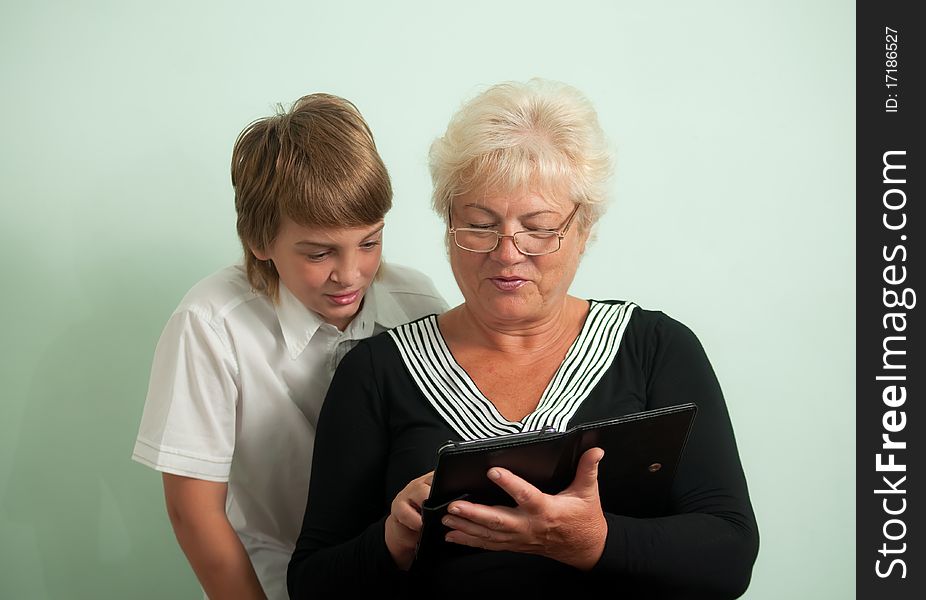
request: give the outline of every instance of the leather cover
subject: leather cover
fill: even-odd
[[[430,494],[422,509],[424,524],[416,555],[415,568],[424,568],[430,562],[474,551],[443,541],[448,530],[441,522],[451,501],[461,499],[480,504],[514,506],[514,501],[488,478],[487,471],[494,466],[506,468],[548,494],[558,494],[572,483],[580,456],[590,448],[601,447],[606,453],[599,467],[599,492],[603,508],[610,513],[643,518],[665,514],[670,490],[696,411],[696,406],[690,403],[578,425],[564,432],[548,430],[512,434],[472,441],[449,442],[440,448]]]

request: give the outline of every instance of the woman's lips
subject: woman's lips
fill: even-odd
[[[495,277],[490,279],[497,289],[507,292],[516,290],[527,283],[527,280],[517,278]]]
[[[355,302],[360,295],[360,289],[349,293],[335,295],[333,294],[327,294],[327,296],[331,302],[337,305],[349,305]]]

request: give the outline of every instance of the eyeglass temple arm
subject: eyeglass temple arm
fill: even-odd
[[[575,217],[581,205],[577,203],[575,207],[567,220],[566,224],[561,231],[557,232],[558,237],[562,240],[565,236]]]

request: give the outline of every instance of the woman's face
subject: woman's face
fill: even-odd
[[[382,248],[383,222],[355,228],[330,228],[301,226],[286,218],[272,245],[264,251],[252,250],[259,260],[272,260],[281,281],[306,307],[319,315],[327,322],[343,330],[358,312],[365,293],[379,268]]]
[[[514,324],[522,325],[542,321],[562,308],[586,244],[588,233],[574,223],[569,228],[557,252],[539,256],[527,256],[518,251],[511,238],[502,238],[493,252],[476,253],[461,249],[450,240],[450,260],[453,273],[470,312],[483,322],[502,326]],[[535,191],[509,193],[477,193],[460,196],[454,199],[451,210],[452,226],[459,227],[493,229],[506,236],[525,230],[561,230],[576,206],[564,196]]]

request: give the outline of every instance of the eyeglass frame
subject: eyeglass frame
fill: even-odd
[[[496,230],[491,229],[469,228],[454,228],[452,225],[452,202],[448,207],[448,233],[453,239],[455,245],[459,248],[463,250],[475,253],[486,254],[493,252],[498,248],[501,239],[506,238],[511,238],[514,246],[519,253],[526,256],[543,256],[555,253],[561,249],[563,240],[581,205],[576,203],[575,207],[572,212],[563,224],[557,230],[543,231],[545,233],[555,233],[557,238],[557,248],[549,252],[539,253],[532,253],[524,252],[517,244],[515,236],[525,233],[537,233],[537,230],[521,230],[508,235],[502,235]],[[491,249],[485,250],[474,250],[461,246],[456,238],[456,231],[468,231],[484,233],[494,233],[497,237],[494,245]]]

